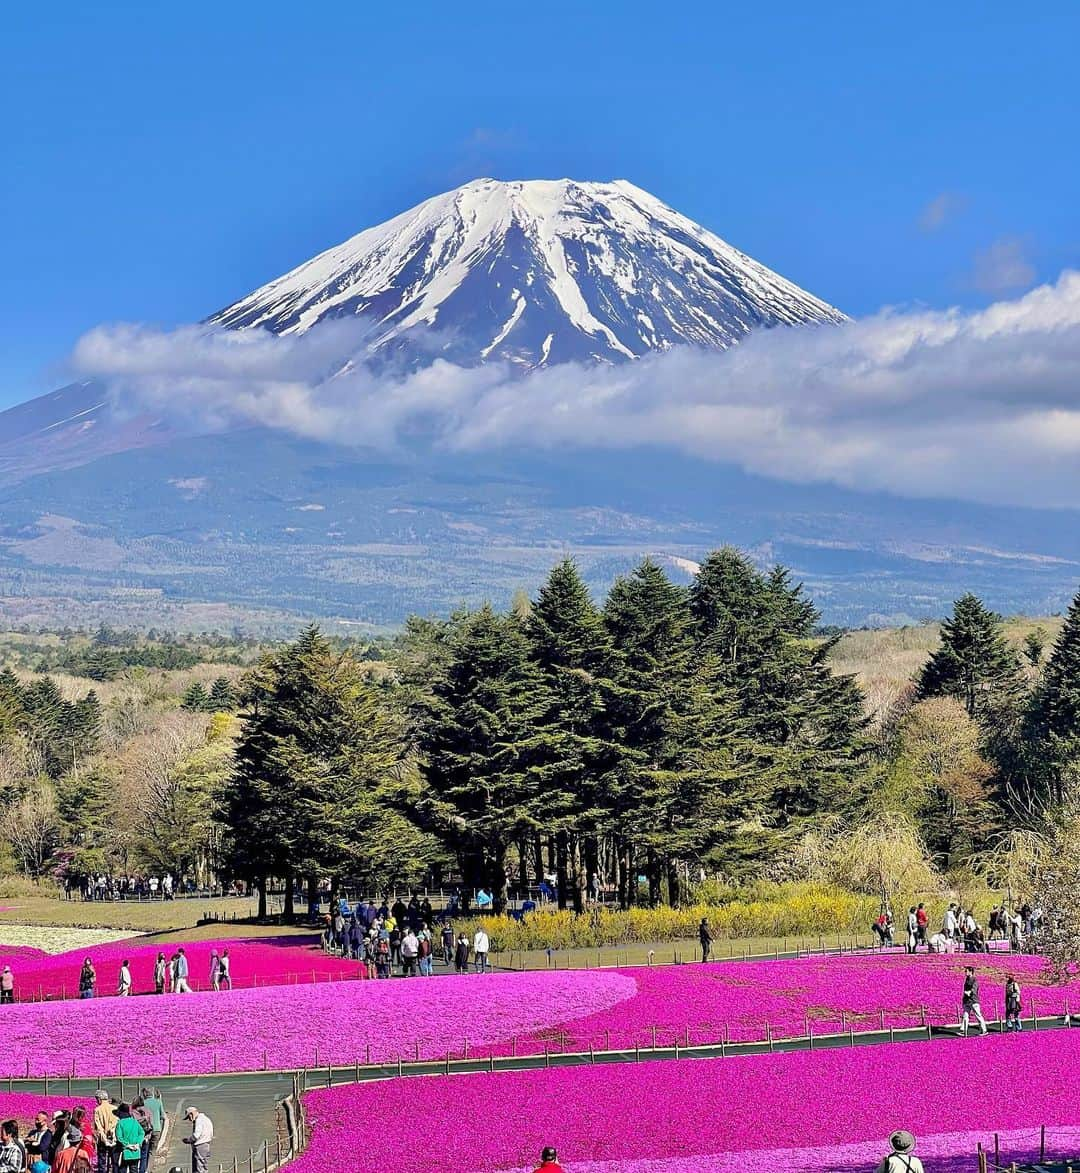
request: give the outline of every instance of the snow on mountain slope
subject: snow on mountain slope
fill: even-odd
[[[507,360],[527,368],[571,360],[621,361],[681,344],[726,348],[756,327],[844,321],[843,314],[763,266],[629,182],[581,183],[568,180],[507,182],[481,178],[430,200],[325,252],[214,315],[211,321],[230,328],[264,327],[278,333],[301,333],[327,318],[358,318],[368,355],[403,355],[415,361],[441,356],[470,365],[491,359]]]

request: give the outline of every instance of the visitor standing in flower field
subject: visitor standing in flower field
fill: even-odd
[[[186,1119],[191,1123],[192,1131],[191,1136],[183,1138],[183,1143],[191,1145],[192,1155],[192,1173],[207,1173],[214,1132],[212,1122],[208,1116],[192,1105],[185,1113]]]
[[[702,917],[699,927],[699,940],[702,952],[702,964],[708,961],[712,940],[707,918]]]
[[[91,957],[86,957],[80,971],[79,986],[79,994],[82,999],[93,999],[96,982],[96,972]]]
[[[173,991],[178,994],[192,992],[188,980],[190,970],[188,961],[183,947],[179,947],[173,959],[172,965]]]
[[[928,915],[923,904],[919,903],[916,909],[917,935],[917,943],[928,944],[927,929],[928,931]]]
[[[979,1001],[979,987],[973,966],[968,966],[965,970],[965,977],[962,1000],[962,1014],[961,1027],[963,1035],[967,1035],[970,1017],[974,1016],[980,1026],[980,1033],[985,1036],[988,1031],[987,1025],[982,1013]]]
[[[483,928],[478,928],[473,938],[474,964],[476,974],[488,972],[489,937]]]
[[[1021,991],[1014,975],[1010,974],[1007,979],[1004,991],[1005,1013],[1005,1030],[1011,1032],[1018,1032],[1022,1030],[1021,1019]]]
[[[919,1158],[912,1155],[916,1143],[914,1135],[905,1130],[899,1130],[890,1137],[891,1152],[882,1159],[877,1169],[877,1173],[923,1173],[923,1167]]]
[[[216,948],[211,951],[209,966],[209,978],[211,989],[216,992],[219,988],[219,982],[220,978],[219,969],[219,956]]]
[[[163,994],[166,990],[166,986],[169,969],[164,952],[158,952],[155,962],[153,978],[156,994]]]
[[[911,906],[909,910],[907,921],[907,933],[906,950],[910,955],[915,953],[918,940],[918,928],[917,911],[915,906]]]
[[[226,946],[223,950],[219,958],[218,967],[218,988],[232,990],[231,969],[231,963],[229,954],[229,950]]]
[[[128,996],[131,994],[132,982],[132,978],[129,961],[125,958],[121,964],[118,975],[117,992],[117,996]]]
[[[0,973],[0,1004],[8,1004],[14,1002],[14,975],[9,965],[5,965]]]
[[[550,1173],[563,1173],[563,1168],[559,1163],[556,1149],[551,1146],[547,1146],[542,1149],[538,1170],[546,1170]]]

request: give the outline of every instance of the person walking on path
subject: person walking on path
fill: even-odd
[[[907,1130],[897,1130],[890,1138],[891,1151],[878,1165],[876,1173],[923,1173],[923,1166],[919,1158],[912,1155],[916,1142],[915,1137]]]
[[[191,1122],[192,1136],[183,1138],[183,1143],[192,1145],[192,1173],[207,1173],[211,1146],[214,1134],[212,1121],[206,1114],[201,1112],[194,1106],[190,1106],[185,1113],[186,1119]]]
[[[978,981],[973,967],[969,966],[965,968],[965,979],[963,992],[961,1028],[963,1036],[967,1036],[970,1019],[973,1015],[980,1025],[980,1034],[984,1035],[988,1034],[988,1028],[980,1007]]]
[[[1021,990],[1014,976],[1009,974],[1004,989],[1005,1015],[1005,1030],[1011,1033],[1022,1031],[1021,1016]]]
[[[489,972],[488,962],[489,940],[487,933],[480,927],[474,935],[473,944],[475,972],[479,974]]]
[[[458,938],[455,953],[455,969],[458,974],[463,974],[467,972],[470,947],[468,939],[463,931]]]
[[[179,994],[192,992],[188,982],[189,972],[189,964],[184,949],[179,947],[173,959],[173,988],[175,993]]]
[[[79,995],[81,999],[93,999],[96,983],[96,972],[90,957],[86,957],[82,966],[79,979]]]
[[[946,938],[951,942],[955,939],[957,931],[957,921],[956,908],[954,904],[950,903],[943,917],[942,930]]]
[[[231,965],[228,948],[226,946],[219,957],[218,968],[219,973],[218,980],[218,988],[222,990],[232,990],[231,971]]]
[[[211,953],[209,965],[209,977],[211,989],[216,992],[220,989],[220,969],[218,952],[215,947]]]
[[[441,935],[441,940],[443,960],[444,964],[448,967],[453,963],[455,947],[455,934],[452,922],[447,920],[442,924]]]
[[[96,1105],[93,1115],[93,1132],[97,1154],[97,1173],[115,1173],[116,1165],[116,1133],[117,1117],[110,1100],[108,1092],[99,1088],[95,1094]]]
[[[702,952],[702,963],[706,963],[709,957],[712,940],[707,918],[702,917],[699,927],[699,940]]]
[[[10,1004],[14,1002],[14,975],[9,965],[5,965],[0,973],[0,1004]]]
[[[166,976],[168,971],[168,967],[164,952],[159,952],[155,961],[153,978],[156,994],[164,994],[166,986]]]
[[[132,977],[128,960],[124,959],[121,964],[118,975],[117,996],[130,996],[132,987]]]
[[[545,1146],[541,1153],[538,1171],[546,1170],[549,1173],[564,1173],[563,1168],[559,1163],[556,1149],[552,1146]]]
[[[412,928],[407,927],[402,937],[400,947],[403,975],[407,977],[415,976],[416,972],[419,953],[419,941]]]

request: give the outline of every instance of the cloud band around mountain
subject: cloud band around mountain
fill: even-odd
[[[342,365],[342,355],[362,353],[363,326],[347,321],[328,322],[297,336],[190,326],[166,331],[131,324],[97,328],[79,340],[72,360],[79,374],[104,381],[119,407],[168,415],[205,430],[257,423],[319,440],[387,448],[419,435],[442,447],[464,450],[506,447],[639,448],[658,445],[794,482],[823,482],[914,496],[939,496],[1006,504],[1074,506],[1080,501],[1080,272],[1065,272],[1057,282],[979,311],[888,311],[844,325],[761,331],[726,352],[680,348],[619,365],[560,364],[521,377],[500,363],[469,368],[438,360],[416,372],[375,371],[360,361]]]

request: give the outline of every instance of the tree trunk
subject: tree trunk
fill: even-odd
[[[660,871],[659,864],[654,851],[650,848],[647,853],[647,872],[649,887],[649,902],[651,907],[656,907],[660,902]]]
[[[586,891],[590,899],[598,889],[597,879],[599,872],[599,845],[595,836],[589,836],[584,843]]]
[[[534,865],[535,869],[535,880],[538,887],[543,880],[544,874],[544,864],[543,843],[540,831],[536,831],[533,840],[533,848],[535,859]]]
[[[290,923],[294,918],[295,913],[294,904],[294,887],[295,873],[291,867],[286,869],[284,882],[285,886],[283,917],[286,923]]]
[[[316,907],[319,898],[318,885],[318,877],[313,873],[308,873],[306,878],[307,888],[307,896],[309,908]]]
[[[637,866],[633,844],[628,841],[625,846],[625,868],[627,883],[627,908],[632,908],[636,906],[638,897]]]
[[[518,888],[523,900],[528,892],[529,883],[528,868],[528,846],[525,836],[520,836],[517,841],[518,863]]]
[[[568,846],[568,837],[566,831],[558,831],[555,837],[555,866],[557,881],[557,905],[560,910],[564,910],[567,906],[568,872],[568,862],[567,858]]]
[[[258,898],[257,919],[261,920],[267,918],[267,878],[263,876],[256,881],[258,889]]]
[[[583,841],[581,836],[576,835],[572,837],[571,852],[573,902],[574,912],[579,915],[584,912],[586,895],[586,883]]]
[[[666,863],[669,903],[672,908],[678,908],[680,900],[680,883],[677,860],[669,857]]]

